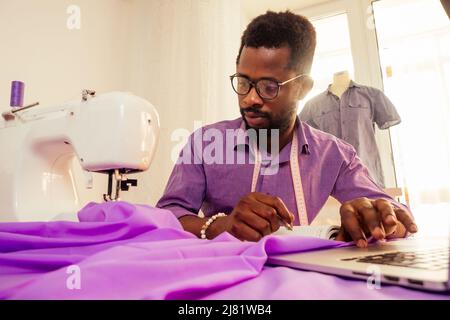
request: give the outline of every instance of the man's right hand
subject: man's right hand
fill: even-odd
[[[223,232],[228,232],[241,240],[254,241],[258,241],[263,237],[277,231],[282,223],[280,218],[288,224],[292,225],[294,220],[294,215],[290,213],[286,206],[280,198],[261,193],[254,192],[242,197],[230,215],[216,220],[208,229],[206,234],[208,238],[213,238]]]

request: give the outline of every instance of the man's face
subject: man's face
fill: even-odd
[[[297,109],[297,102],[299,98],[301,89],[300,80],[295,80],[282,86],[276,98],[271,100],[265,100],[261,98],[253,87],[247,95],[238,95],[241,115],[249,128],[260,129],[279,129],[282,133],[295,120]],[[262,78],[269,78],[279,82],[283,82],[298,75],[292,70],[287,68],[290,57],[290,47],[272,48],[259,47],[261,48],[244,47],[242,51],[237,69],[237,74],[248,78],[254,82]]]

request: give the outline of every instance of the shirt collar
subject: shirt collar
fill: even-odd
[[[309,144],[305,135],[303,123],[300,120],[298,115],[296,121],[296,132],[300,148],[299,149],[299,154],[305,154],[309,155],[310,153],[309,148]],[[233,142],[234,149],[235,151],[239,145],[246,148],[249,146],[249,137],[246,133],[244,120],[241,120],[240,125],[240,130],[238,131],[237,138]],[[283,154],[287,153],[289,157],[291,142],[290,142],[280,151],[280,162],[283,162],[284,159]],[[288,146],[289,152],[285,152]]]
[[[352,80],[350,80],[349,87],[347,88],[354,88],[352,87],[360,88],[360,85],[356,83]],[[332,85],[333,84],[329,84],[326,91],[327,94],[332,94],[332,91],[331,93],[330,89]]]

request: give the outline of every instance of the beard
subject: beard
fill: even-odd
[[[272,130],[279,130],[280,135],[281,134],[286,131],[289,127],[293,118],[294,118],[297,112],[297,108],[296,104],[288,107],[283,110],[280,114],[275,116],[270,113],[260,111],[261,107],[257,106],[252,106],[245,109],[240,108],[240,112],[243,119],[248,129],[253,129],[259,132],[260,129],[266,129],[270,132]],[[245,116],[246,112],[250,112],[254,113],[254,116],[259,116],[264,118],[268,120],[268,125],[263,128],[255,128],[249,125]]]

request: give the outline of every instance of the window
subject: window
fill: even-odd
[[[407,189],[411,206],[414,212],[425,212],[425,208],[430,205],[442,205],[450,207],[450,131],[449,127],[450,113],[450,23],[439,0],[384,0],[375,2],[373,4],[385,93],[393,100],[402,118],[402,123],[392,129],[391,134],[397,174],[397,181]]]
[[[347,20],[347,14],[344,13],[318,19],[312,19],[312,23],[316,29],[317,39],[317,45],[311,75],[314,80],[314,87],[306,97],[301,102],[299,111],[308,100],[327,89],[328,85],[332,82],[333,74],[339,71],[345,70],[349,71],[350,76],[353,78],[354,71],[349,32],[349,28]]]

